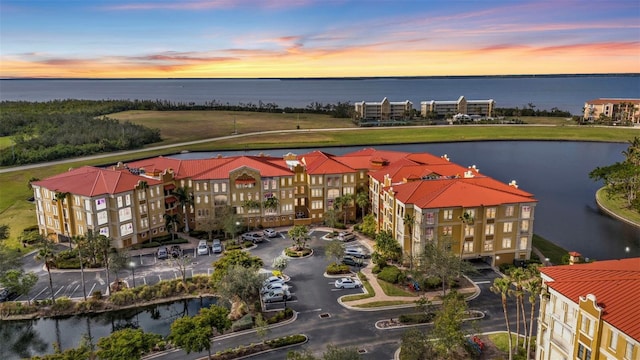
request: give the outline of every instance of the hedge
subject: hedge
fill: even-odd
[[[378,275],[377,274],[378,279],[391,283],[396,284],[405,278],[402,272],[402,271],[395,266],[391,265],[393,266],[387,266],[383,268]]]

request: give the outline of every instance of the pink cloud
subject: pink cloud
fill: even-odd
[[[133,2],[126,4],[108,6],[103,8],[109,10],[198,10],[244,8],[242,7],[252,8],[275,9],[306,6],[314,2],[309,0],[192,0],[190,1],[160,2]]]

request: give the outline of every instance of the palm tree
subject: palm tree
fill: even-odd
[[[529,329],[526,348],[527,360],[530,353],[531,347],[531,343],[533,331],[534,315],[537,297],[541,295],[542,290],[542,281],[539,275],[535,275],[528,281],[524,283],[524,287],[529,294],[528,300],[531,306],[530,312],[530,316]]]
[[[76,249],[78,252],[81,274],[81,279],[82,285],[84,302],[87,300],[84,272],[84,267],[82,253],[83,248],[86,246],[86,241],[85,237],[81,236],[74,236],[71,238],[71,242],[76,245]]]
[[[173,193],[177,198],[182,208],[184,216],[184,221],[185,227],[184,229],[185,233],[189,233],[189,227],[188,214],[190,207],[193,203],[193,195],[190,191],[188,185],[183,187],[179,187],[174,190]]]
[[[96,239],[96,249],[102,258],[102,262],[105,268],[106,279],[108,287],[108,295],[110,292],[110,271],[111,259],[109,255],[112,247],[111,244],[111,240],[113,240],[108,237],[103,235],[98,235]]]
[[[164,214],[165,224],[165,226],[172,236],[172,240],[175,240],[175,231],[179,222],[179,218],[178,214]]]
[[[43,261],[46,269],[48,273],[50,292],[51,292],[51,299],[53,303],[55,303],[55,299],[51,274],[51,268],[55,263],[55,254],[53,250],[53,245],[51,241],[47,238],[42,237],[40,241],[38,246],[38,250],[34,258],[37,261]]]
[[[289,237],[293,240],[296,250],[302,250],[305,246],[309,239],[308,228],[304,225],[296,225],[290,229],[288,233]]]
[[[507,298],[510,293],[511,289],[510,288],[511,282],[509,279],[500,277],[495,279],[490,289],[493,293],[500,294],[501,298],[504,316],[508,334],[508,344],[509,346],[508,359],[512,360],[512,342],[511,331],[509,323],[507,308]]]
[[[344,195],[336,198],[334,203],[334,207],[342,212],[344,220],[343,224],[346,225],[347,223],[348,208],[353,200],[354,196],[351,194],[346,194]]]
[[[142,180],[138,182],[137,188],[140,190],[144,191],[145,197],[145,202],[149,207],[149,186],[147,181]],[[150,228],[149,229],[149,242],[153,241],[152,236],[152,232]],[[147,210],[148,212],[148,207]]]
[[[515,345],[516,351],[519,346],[520,324],[520,313],[522,312],[523,316],[522,317],[524,324],[525,338],[526,336],[526,318],[524,315],[524,298],[523,283],[527,277],[527,275],[523,269],[518,267],[513,269],[510,273],[510,279],[515,285],[515,289],[512,293],[515,295],[516,303],[516,343]]]
[[[265,199],[265,201],[263,203],[263,207],[266,209],[270,209],[276,211],[278,207],[279,201],[277,197],[272,196]]]
[[[405,214],[403,218],[404,225],[407,227],[407,231],[409,239],[410,255],[410,269],[412,269],[413,265],[413,258],[414,256],[412,243],[413,245],[413,229],[415,221],[415,216],[411,214],[405,212]],[[404,235],[407,236],[407,234]]]
[[[366,189],[357,192],[355,199],[356,204],[359,206],[362,212],[362,218],[364,218],[366,213],[366,211],[370,203],[369,199],[369,195]]]

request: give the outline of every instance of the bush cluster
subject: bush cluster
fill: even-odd
[[[306,341],[306,336],[299,334],[295,334],[297,335],[292,335],[267,341],[265,343],[271,347],[272,348],[276,348],[290,345],[302,343]]]
[[[332,263],[327,266],[326,271],[327,274],[332,275],[346,274],[350,273],[350,269],[348,265],[340,264],[336,263]]]
[[[397,266],[391,265],[393,266],[387,266],[383,268],[377,276],[379,279],[393,284],[396,284],[404,280],[405,276],[401,270]]]
[[[413,314],[403,314],[399,316],[399,321],[404,324],[420,324],[432,322],[435,316],[435,314],[431,313],[417,313]]]
[[[254,319],[252,315],[251,314],[247,314],[232,324],[231,331],[233,332],[245,330],[250,329],[253,327],[254,323]]]
[[[11,301],[9,302],[0,303],[0,317],[5,317],[15,315],[20,315],[33,313],[37,311],[38,305],[36,304],[27,305],[20,302],[15,302]]]
[[[277,312],[275,316],[270,317],[266,319],[268,324],[274,324],[290,318],[293,314],[293,310],[289,308],[284,309],[284,310]]]

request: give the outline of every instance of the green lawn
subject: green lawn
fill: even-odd
[[[378,282],[384,293],[388,296],[395,296],[412,297],[416,297],[416,295],[410,292],[404,290],[395,285],[379,279],[376,279]]]
[[[562,258],[569,253],[568,251],[557,245],[535,234],[533,236],[533,246],[539,250],[543,253],[545,257],[549,258],[551,263],[556,264],[562,264]],[[539,259],[542,261],[543,259]]]
[[[5,137],[0,137],[0,150],[6,148],[10,147],[14,142],[13,141],[9,136],[3,136]]]
[[[605,207],[611,211],[625,218],[638,224],[640,224],[640,214],[627,206],[625,199],[621,196],[617,196],[609,197],[604,187],[597,191],[596,196],[599,202]]]

